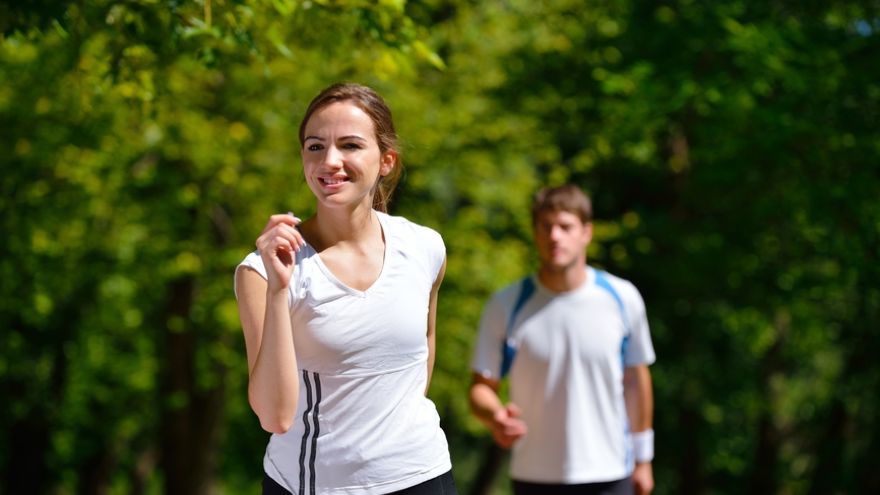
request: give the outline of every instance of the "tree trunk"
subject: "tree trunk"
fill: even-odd
[[[702,461],[703,457],[700,453],[698,433],[699,415],[696,410],[684,404],[679,413],[679,424],[688,426],[681,429],[681,454],[679,458],[678,473],[679,486],[675,492],[684,495],[700,495],[707,492],[704,485],[704,473]]]
[[[495,482],[498,477],[505,456],[507,452],[493,442],[490,442],[485,449],[480,466],[477,471],[476,476],[471,486],[470,495],[490,495]]]
[[[160,419],[161,440],[160,466],[165,478],[165,493],[169,495],[201,495],[206,493],[210,483],[224,395],[223,382],[210,389],[200,389],[197,384],[196,361],[198,334],[192,328],[172,329],[166,328],[164,346],[165,358],[164,375],[160,389],[163,406]],[[191,276],[170,283],[167,310],[167,319],[177,318],[181,321],[188,321],[195,290],[195,281]]]
[[[774,417],[779,401],[778,393],[774,390],[771,382],[774,376],[778,376],[785,371],[782,353],[790,327],[790,316],[784,312],[780,312],[775,319],[776,340],[763,357],[760,369],[763,382],[763,408],[760,416],[758,430],[758,443],[754,457],[754,468],[748,481],[749,493],[774,493],[778,492],[779,478],[777,474],[782,436],[774,421]]]

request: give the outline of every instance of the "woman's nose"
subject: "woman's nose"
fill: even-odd
[[[341,166],[342,162],[342,156],[341,151],[335,146],[329,146],[326,150],[324,157],[324,161],[326,165],[337,166]]]

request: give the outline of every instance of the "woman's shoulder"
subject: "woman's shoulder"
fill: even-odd
[[[433,243],[436,242],[443,243],[441,234],[433,228],[412,221],[405,217],[392,215],[381,212],[377,212],[383,220],[383,223],[392,229],[394,234],[405,236],[416,236],[425,241]]]
[[[260,274],[263,278],[267,278],[267,273],[259,251],[255,250],[246,255],[242,261],[236,266],[236,272],[242,268],[249,268]]]
[[[235,275],[244,268],[252,269],[264,279],[268,279],[268,275],[267,270],[259,251],[255,250],[246,255],[235,268]],[[307,244],[296,252],[294,262],[299,270],[309,267],[309,259],[317,256],[317,251],[311,246]]]
[[[386,236],[391,239],[390,244],[394,246],[394,250],[404,253],[412,260],[421,260],[421,265],[425,267],[432,281],[438,275],[446,259],[446,247],[441,235],[434,229],[411,221],[404,217],[387,215],[383,213],[381,218],[386,231]]]
[[[251,269],[264,279],[268,279],[266,270],[258,250],[250,253],[235,267],[233,279],[233,291],[237,299],[239,296],[239,289],[238,285],[239,281],[239,273],[244,269]]]

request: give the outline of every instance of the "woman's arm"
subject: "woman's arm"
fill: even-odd
[[[437,277],[432,287],[430,295],[427,328],[428,350],[429,351],[427,363],[427,382],[425,392],[426,396],[430,386],[435,358],[436,337],[435,337],[437,309],[439,290],[445,274],[446,264],[445,258]]]
[[[273,433],[284,433],[291,425],[297,406],[299,381],[286,290],[274,292],[268,290],[268,283],[255,270],[243,268],[236,273],[239,310],[246,346],[249,372],[248,395],[250,405],[259,418],[262,428]]]
[[[268,280],[252,269],[242,268],[235,273],[239,312],[246,345],[249,372],[248,395],[250,405],[259,418],[262,427],[269,432],[282,433],[289,429],[296,411],[299,389],[299,380],[288,301],[288,287],[293,273],[295,254],[304,244],[302,237],[295,228],[299,220],[291,215],[273,215],[256,242],[267,273]]]

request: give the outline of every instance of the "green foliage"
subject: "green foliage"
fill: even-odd
[[[276,211],[308,212],[311,197],[297,176],[299,146],[296,142],[298,119],[312,94],[332,80],[356,75],[377,81],[415,69],[408,66],[433,61],[399,4],[267,2],[201,3],[105,2],[69,5],[62,13],[9,6],[15,16],[0,45],[0,76],[4,161],[2,221],[9,238],[2,255],[4,326],[9,329],[2,352],[3,381],[14,405],[3,412],[3,445],[23,444],[21,448],[2,450],[3,490],[12,493],[55,490],[89,492],[111,486],[120,492],[138,491],[165,481],[165,491],[192,493],[222,467],[232,485],[257,487],[262,433],[246,406],[246,366],[232,287],[232,269],[247,251],[268,215]],[[242,426],[229,442],[231,456],[204,455],[224,445],[229,423]],[[323,27],[330,24],[351,34],[342,38]],[[383,73],[370,72],[381,61]]]
[[[590,261],[634,281],[645,297],[659,359],[655,367],[658,493],[788,493],[875,492],[880,480],[870,464],[880,442],[877,353],[880,316],[878,146],[878,6],[873,2],[797,3],[776,1],[548,2],[210,0],[180,2],[94,0],[89,2],[7,2],[0,5],[0,220],[6,241],[0,246],[0,378],[5,407],[0,412],[0,493],[257,492],[265,437],[246,402],[246,359],[231,285],[233,268],[250,249],[268,214],[281,211],[310,214],[312,197],[299,177],[298,121],[312,95],[332,81],[353,79],[375,86],[390,102],[403,143],[406,172],[391,211],[440,230],[447,245],[448,268],[440,299],[437,362],[430,394],[442,414],[461,491],[470,491],[490,441],[467,410],[468,361],[483,303],[491,292],[534,269],[528,209],[531,193],[544,184],[574,181],[592,193],[598,220]]]

